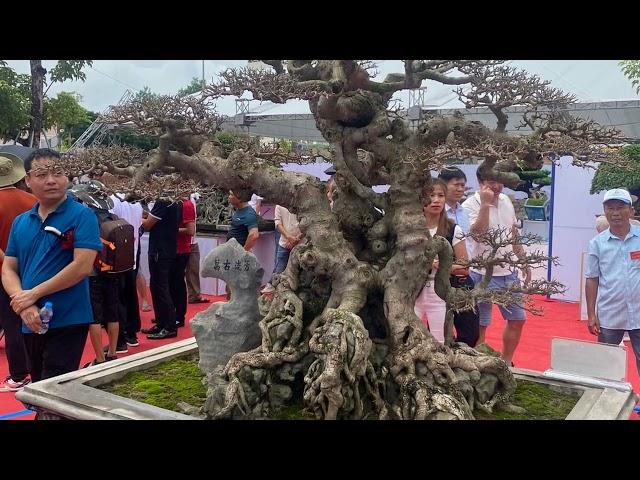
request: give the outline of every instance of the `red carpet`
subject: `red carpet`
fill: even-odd
[[[145,335],[138,332],[137,336],[140,344],[138,347],[128,347],[128,352],[118,354],[119,359],[128,355],[137,353],[191,337],[192,333],[188,325],[184,327],[178,329],[178,337],[165,340],[148,340]],[[11,414],[23,412],[26,408],[21,402],[15,399],[15,393],[11,392],[0,392],[0,421],[4,417]],[[4,344],[4,338],[0,342],[0,378],[3,379],[8,375],[8,368]],[[205,303],[201,304],[188,304],[187,313],[187,318],[190,319],[197,313],[207,308],[210,304]],[[81,365],[91,361],[95,358],[95,354],[88,338],[83,355]],[[152,327],[151,319],[154,315],[153,311],[149,312],[141,312],[142,328]],[[29,414],[6,418],[14,420],[31,420],[36,414]],[[218,297],[203,295],[203,297],[208,298],[213,302],[224,300],[222,296]],[[105,331],[103,329],[103,345],[107,345],[108,339]],[[152,298],[149,293],[148,298]]]
[[[544,315],[539,317],[530,315],[524,328],[522,338],[514,357],[514,363],[518,367],[541,371],[548,369],[550,365],[550,351],[551,339],[555,337],[589,340],[595,339],[587,330],[586,321],[579,321],[579,304],[561,302],[553,300],[548,301],[543,297],[538,297],[535,304],[544,308]],[[138,334],[140,347],[129,347],[129,353],[117,355],[120,357],[146,350],[175,341],[185,339],[191,336],[191,330],[186,326],[178,330],[179,334],[176,339],[160,340],[148,340],[145,335]],[[502,331],[504,323],[496,307],[493,322],[487,332],[487,341],[495,350],[500,350],[502,345]],[[15,399],[14,393],[0,393],[0,419],[5,416],[25,411],[24,405]],[[628,351],[628,376],[635,392],[640,392],[640,379],[637,372],[634,358],[630,345],[626,344]],[[8,373],[3,339],[0,343],[0,375],[3,379]],[[207,308],[209,304],[188,305],[188,318]],[[94,357],[93,350],[88,340],[81,363],[90,362]],[[151,326],[152,312],[141,312],[143,328]],[[10,417],[17,420],[28,420],[33,418],[33,414]],[[215,301],[220,301],[223,297],[208,297]],[[638,415],[632,414],[631,419],[640,419]],[[106,332],[103,340],[106,345]]]

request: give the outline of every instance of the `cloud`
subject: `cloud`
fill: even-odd
[[[61,91],[74,91],[82,96],[84,106],[92,111],[101,112],[118,102],[127,89],[136,91],[147,85],[152,91],[163,94],[173,94],[191,82],[192,78],[202,76],[202,60],[95,60],[92,68],[84,69],[87,77],[85,82],[66,82],[52,85],[48,95],[54,96]],[[512,65],[525,69],[551,81],[554,86],[575,94],[582,101],[597,101],[613,99],[639,99],[630,83],[621,73],[616,61],[611,60],[603,61],[548,61],[530,60],[526,61],[512,61]],[[427,87],[426,104],[451,108],[461,106],[452,91],[454,87],[428,81],[423,84]],[[251,109],[272,113],[309,113],[308,104],[300,101],[291,101],[284,105],[271,105],[252,102]],[[246,65],[247,60],[204,60],[205,79],[209,82],[224,69]],[[398,60],[377,61],[380,73],[376,80],[382,80],[389,72],[403,72],[402,62]],[[218,112],[229,115],[235,115],[235,98],[223,98],[218,103]],[[29,73],[29,60],[7,61],[20,73]],[[400,92],[393,97],[402,100],[404,107],[408,106],[409,92]],[[55,65],[56,61],[45,60],[43,66],[49,69]]]

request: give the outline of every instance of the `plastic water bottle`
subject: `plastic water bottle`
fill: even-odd
[[[52,318],[53,314],[53,306],[51,302],[46,302],[44,306],[39,313],[42,325],[41,330],[37,333],[42,334],[47,332],[49,328],[50,319]]]

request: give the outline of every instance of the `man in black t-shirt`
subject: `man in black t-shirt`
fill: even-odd
[[[229,191],[228,200],[231,205],[235,208],[232,218],[230,230],[227,235],[227,241],[234,237],[238,243],[244,247],[245,251],[251,251],[259,237],[259,232],[257,222],[257,216],[254,210],[248,203],[252,193],[239,189],[235,191]],[[226,285],[226,293],[228,302],[231,297],[230,291],[228,285]]]
[[[150,277],[150,287],[156,319],[156,326],[149,329],[143,329],[142,333],[148,334],[146,338],[153,339],[175,338],[177,334],[175,319],[175,308],[171,296],[169,286],[169,274],[171,265],[176,253],[178,229],[182,214],[181,202],[171,203],[164,200],[158,200],[154,205],[147,218],[143,221],[142,226],[145,230],[150,232],[148,254]]]

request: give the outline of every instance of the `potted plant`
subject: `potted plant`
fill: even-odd
[[[524,205],[525,211],[529,220],[542,221],[547,221],[550,217],[550,209],[549,200],[543,192],[538,191],[534,193],[532,197],[526,200]]]

